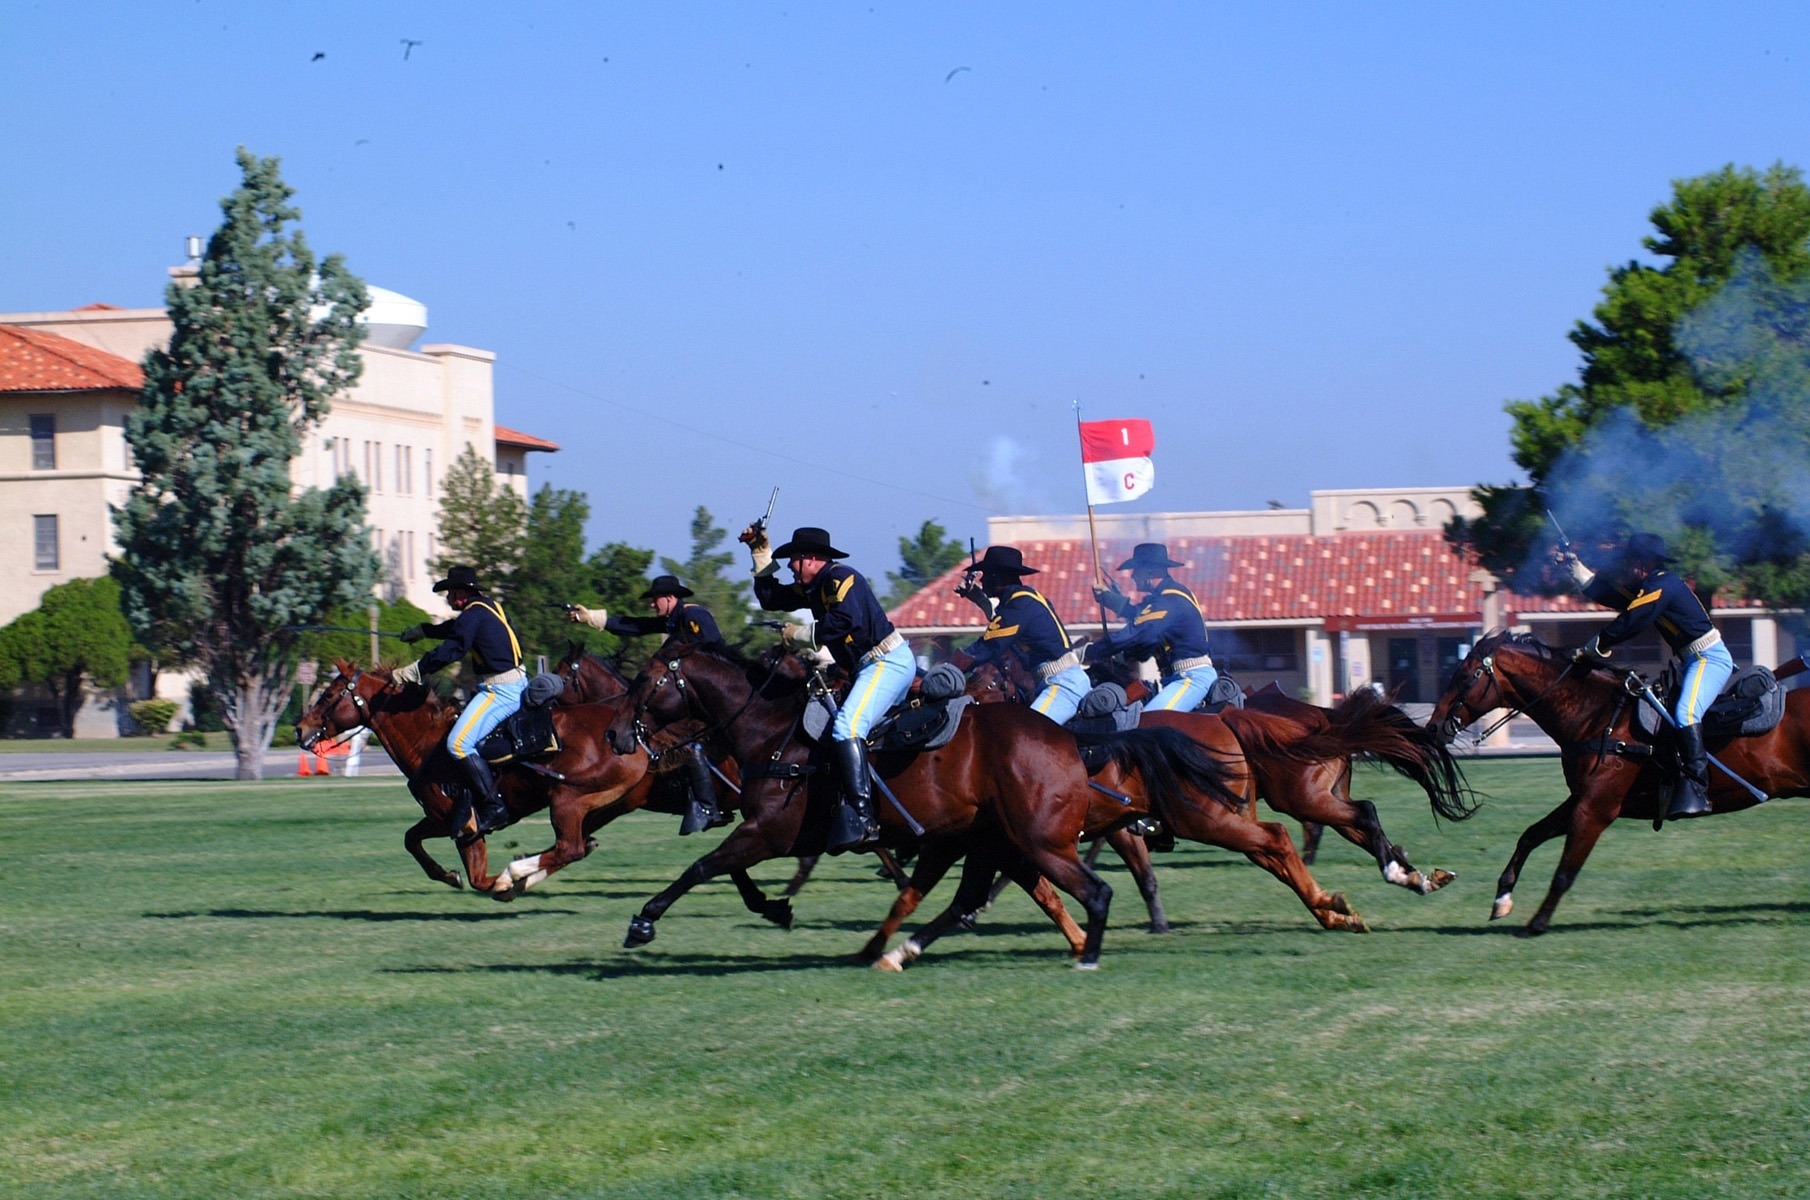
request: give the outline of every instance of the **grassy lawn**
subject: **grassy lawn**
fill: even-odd
[[[1553,761],[1474,764],[1471,777],[1492,799],[1473,822],[1436,828],[1422,801],[1372,775],[1360,780],[1418,864],[1456,868],[1459,882],[1425,899],[1385,885],[1355,849],[1330,837],[1316,874],[1348,894],[1376,929],[1367,936],[1321,932],[1280,884],[1227,853],[1187,847],[1158,861],[1175,935],[1145,935],[1139,898],[1122,868],[1102,971],[1071,971],[1055,932],[1020,894],[1005,896],[977,935],[948,938],[902,977],[843,966],[890,900],[865,861],[825,861],[788,934],[747,915],[724,882],[678,904],[644,951],[619,948],[628,917],[709,842],[674,837],[676,817],[634,816],[606,830],[593,857],[507,907],[439,887],[420,875],[399,844],[414,811],[397,781],[13,786],[0,790],[7,886],[0,908],[0,1155],[9,1197],[668,1197],[673,1196],[1742,1197],[1810,1195],[1809,805],[1791,801],[1663,832],[1625,821],[1606,835],[1547,937],[1526,942],[1485,921],[1496,876],[1521,828],[1558,799]],[[1544,895],[1558,844],[1536,853],[1517,895],[1523,920]],[[539,849],[546,826],[537,820],[502,836]],[[789,862],[759,873],[776,886]]]

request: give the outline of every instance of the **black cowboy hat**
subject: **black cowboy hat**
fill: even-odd
[[[475,569],[467,565],[455,565],[448,570],[446,578],[434,584],[432,590],[436,593],[444,592],[457,589],[475,591],[481,590]]]
[[[1660,535],[1644,532],[1636,532],[1628,540],[1625,554],[1629,559],[1667,564],[1675,563],[1677,559],[1667,553],[1666,543]]]
[[[1135,546],[1132,556],[1120,564],[1116,569],[1121,571],[1139,569],[1163,569],[1185,565],[1168,557],[1166,545],[1159,543],[1143,543]]]
[[[665,574],[655,578],[648,589],[641,594],[641,600],[650,600],[663,596],[674,596],[682,599],[693,595],[694,591],[682,584],[676,576]]]
[[[984,573],[1008,574],[1020,577],[1031,574],[1040,573],[1039,569],[1025,566],[1020,549],[1010,546],[989,546],[979,560],[968,569]]]
[[[846,558],[847,553],[834,548],[826,530],[818,527],[797,527],[790,540],[773,550],[774,558],[779,559],[807,556],[830,560]]]

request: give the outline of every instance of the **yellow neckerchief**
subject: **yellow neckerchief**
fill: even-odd
[[[1006,598],[1006,604],[1020,596],[1028,596],[1042,606],[1049,614],[1061,637],[1064,650],[1072,649],[1072,642],[1062,622],[1046,599],[1036,589],[1021,586]],[[999,627],[997,615],[983,635],[983,640],[1014,636],[1019,632],[1020,626]]]
[[[504,613],[500,601],[473,599],[468,607],[477,607],[489,612],[501,622],[509,638],[514,659],[510,667],[520,667],[522,659],[519,641]]]

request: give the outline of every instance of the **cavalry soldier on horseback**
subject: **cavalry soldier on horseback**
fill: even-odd
[[[843,782],[845,802],[840,805],[827,847],[831,854],[862,848],[878,839],[879,828],[872,803],[872,779],[865,739],[875,723],[906,696],[915,675],[915,661],[903,636],[896,632],[865,577],[840,561],[847,555],[833,546],[826,529],[800,526],[787,543],[770,550],[763,523],[755,523],[739,538],[749,546],[754,563],[754,596],[765,611],[786,611],[808,608],[814,617],[812,625],[785,625],[783,634],[790,645],[823,648],[855,678],[833,724],[834,756]],[[775,578],[779,559],[787,560],[796,582],[786,585]]]
[[[1071,718],[1092,686],[1062,622],[1047,599],[1023,579],[1040,571],[1024,565],[1020,549],[1009,546],[991,546],[973,567],[957,593],[979,606],[990,621],[981,637],[952,656],[953,663],[965,669],[1012,654],[1045,685],[1030,707],[1061,725]]]
[[[451,729],[445,745],[463,768],[469,783],[480,836],[508,825],[509,815],[488,762],[476,750],[482,739],[521,707],[526,684],[519,643],[499,601],[483,596],[474,567],[456,564],[432,590],[445,593],[457,616],[440,624],[411,626],[399,636],[409,644],[427,637],[443,639],[440,645],[416,661],[393,671],[392,685],[419,683],[423,672],[434,672],[472,654],[477,671],[479,686]]]
[[[1576,660],[1587,665],[1605,664],[1612,648],[1655,626],[1685,669],[1674,709],[1679,769],[1666,817],[1672,820],[1709,813],[1708,764],[1701,722],[1704,710],[1714,701],[1736,666],[1702,603],[1686,582],[1666,569],[1673,562],[1662,537],[1649,533],[1632,534],[1614,569],[1595,573],[1569,550],[1562,553],[1584,596],[1621,614],[1576,652]]]
[[[1128,619],[1124,627],[1085,647],[1084,663],[1091,664],[1121,653],[1138,660],[1156,657],[1163,684],[1146,708],[1153,710],[1191,711],[1203,703],[1218,675],[1207,652],[1208,637],[1199,604],[1192,592],[1169,576],[1168,568],[1184,565],[1168,557],[1164,543],[1142,543],[1117,570],[1131,572],[1132,584],[1141,597],[1136,604],[1112,586],[1093,588],[1100,605]]]
[[[656,577],[640,598],[649,603],[655,615],[638,617],[612,616],[602,607],[590,609],[575,604],[568,609],[569,620],[626,638],[659,633],[676,642],[721,644],[723,640],[713,615],[704,605],[686,602],[694,593],[675,576],[667,574]],[[693,740],[685,745],[689,802],[679,833],[683,836],[729,823],[733,818],[719,809],[709,761],[701,744]]]

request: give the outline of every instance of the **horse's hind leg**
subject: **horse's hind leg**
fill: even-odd
[[[895,899],[885,920],[859,952],[858,960],[878,966],[891,938],[918,907],[927,893],[938,884],[962,852],[962,841],[952,839],[930,843],[924,847],[918,857],[906,886]]]
[[[1572,813],[1577,803],[1575,797],[1568,796],[1566,800],[1525,830],[1518,840],[1516,847],[1498,880],[1497,893],[1493,903],[1490,920],[1498,920],[1511,914],[1514,906],[1512,893],[1527,859],[1535,849],[1546,842],[1567,832],[1572,823]]]
[[[1072,843],[1054,847],[1042,845],[1023,848],[1029,865],[1079,902],[1088,914],[1084,945],[1076,967],[1088,970],[1097,968],[1113,889],[1106,881],[1080,861]]]
[[[1324,928],[1366,932],[1368,927],[1340,893],[1327,893],[1314,879],[1301,860],[1284,826],[1273,822],[1260,822],[1209,799],[1192,804],[1172,806],[1164,815],[1178,836],[1238,851],[1293,889]]]
[[[1134,878],[1147,907],[1150,918],[1150,933],[1165,934],[1171,931],[1160,899],[1157,879],[1146,842],[1143,838],[1124,829],[1118,829],[1106,835],[1102,840],[1109,843],[1124,861]],[[1086,865],[1093,866],[1091,857]]]
[[[797,895],[809,880],[820,860],[818,855],[799,856],[796,870],[785,886],[783,895],[788,898]]]
[[[1302,820],[1302,838],[1300,857],[1304,864],[1311,866],[1314,861],[1326,827],[1320,821]]]
[[[555,844],[542,852],[516,858],[499,874],[494,891],[500,894],[511,891],[523,892],[542,882],[553,873],[586,857],[596,845],[587,833],[587,817],[604,806],[594,801],[595,794],[562,788],[555,791],[551,798],[550,817],[556,839]]]
[[[406,830],[404,836],[405,847],[429,878],[457,890],[463,887],[462,877],[455,871],[447,871],[423,846],[424,838],[446,836],[439,823],[432,818],[424,817]]]

